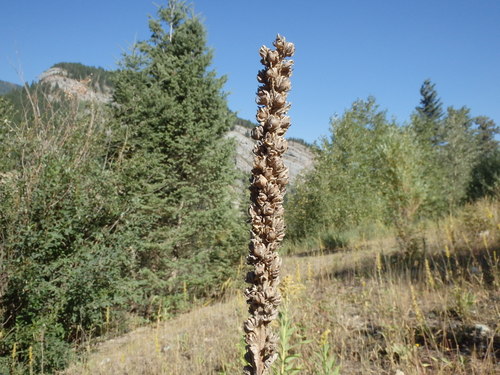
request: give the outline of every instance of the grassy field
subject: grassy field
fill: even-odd
[[[396,240],[386,230],[384,235],[367,238],[352,236],[345,247],[329,251],[320,243],[311,242],[308,248],[295,248],[292,256],[285,257],[282,286],[284,297],[282,312],[276,325],[281,337],[280,356],[275,365],[275,374],[464,374],[500,374],[500,203],[492,201],[483,201],[465,208],[455,215],[424,225],[420,229],[423,253],[410,259],[399,252]],[[224,298],[168,320],[159,317],[157,323],[108,340],[88,348],[88,352],[80,362],[75,363],[66,371],[65,375],[102,374],[240,374],[244,350],[242,324],[247,315],[245,302],[241,292],[243,288],[241,266],[240,279],[226,282]]]

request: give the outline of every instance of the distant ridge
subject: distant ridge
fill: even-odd
[[[8,93],[14,90],[19,89],[23,86],[20,86],[20,85],[5,81],[1,80],[0,81],[0,95],[3,95]]]

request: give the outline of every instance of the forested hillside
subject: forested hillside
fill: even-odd
[[[54,374],[85,357],[96,342],[123,334],[137,327],[169,320],[202,305],[227,299],[226,317],[216,316],[221,328],[241,315],[228,298],[243,284],[248,238],[247,192],[241,190],[243,171],[250,171],[251,144],[247,133],[255,124],[239,118],[228,108],[223,78],[211,69],[213,51],[207,47],[205,27],[186,2],[171,0],[149,20],[150,38],[136,43],[132,52],[123,55],[117,72],[75,63],[57,63],[25,90],[12,90],[2,83],[0,105],[0,374]],[[500,154],[497,124],[486,115],[472,116],[469,107],[445,107],[438,85],[426,79],[420,88],[420,99],[407,123],[396,123],[373,97],[356,100],[344,113],[331,119],[330,133],[313,146],[293,138],[285,158],[293,182],[284,201],[287,230],[284,253],[296,257],[297,266],[283,282],[284,308],[279,319],[281,343],[278,374],[357,374],[418,368],[419,374],[485,374],[496,366],[500,357],[498,326],[490,316],[498,312],[500,228],[498,203],[500,198]],[[199,332],[175,332],[176,343],[155,341],[155,371],[141,359],[127,367],[117,359],[108,369],[99,362],[91,373],[165,373],[165,352],[176,346],[174,373],[235,373],[241,364],[241,348],[222,355],[194,357],[193,350],[214,341],[190,342]],[[232,350],[242,344],[240,330],[229,333]],[[476,333],[474,325],[485,323],[488,334]]]

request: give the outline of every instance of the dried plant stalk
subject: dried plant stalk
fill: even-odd
[[[277,50],[272,50],[264,46],[260,48],[261,63],[266,67],[259,71],[257,78],[261,84],[257,92],[257,102],[259,106],[256,117],[260,125],[252,130],[252,138],[256,140],[254,151],[254,162],[252,172],[250,213],[252,226],[250,246],[247,262],[255,268],[248,273],[246,281],[252,285],[245,290],[250,316],[244,325],[247,346],[246,359],[248,363],[243,372],[248,375],[266,375],[277,356],[278,337],[271,329],[270,324],[277,316],[281,297],[278,287],[281,262],[277,250],[284,237],[283,199],[288,181],[288,168],[283,164],[282,155],[287,149],[287,142],[283,137],[290,124],[290,118],[285,115],[291,106],[286,102],[287,94],[291,88],[290,79],[293,61],[285,59],[294,55],[295,46],[279,34],[273,44]]]

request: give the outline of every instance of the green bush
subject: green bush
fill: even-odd
[[[0,349],[0,356],[9,357],[15,344],[17,351],[15,362],[26,362],[28,348],[32,346],[35,370],[41,369],[42,363],[46,371],[63,368],[69,357],[71,343],[102,332],[103,312],[109,305],[124,310],[131,290],[129,278],[134,264],[132,241],[127,239],[127,226],[122,217],[126,209],[125,201],[120,197],[118,175],[112,171],[106,161],[106,124],[95,117],[96,113],[85,115],[78,106],[55,113],[47,113],[29,122],[11,123],[2,129],[3,142],[0,149],[0,233],[5,281],[1,301],[3,339]]]

